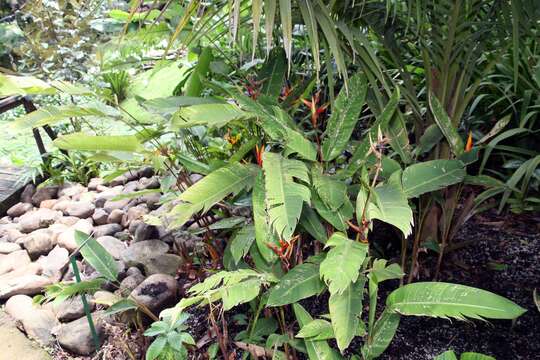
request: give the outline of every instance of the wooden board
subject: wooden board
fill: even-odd
[[[7,209],[18,201],[20,193],[28,182],[29,178],[25,174],[27,169],[18,167],[8,166],[0,166],[0,216],[4,215]]]

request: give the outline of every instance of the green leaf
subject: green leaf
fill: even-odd
[[[325,289],[324,283],[320,280],[319,269],[319,265],[307,262],[294,267],[284,276],[280,279],[279,283],[272,288],[269,293],[269,297],[267,302],[267,306],[280,306],[290,304],[320,293]]]
[[[174,207],[168,214],[172,221],[171,226],[180,227],[196,213],[200,211],[206,213],[212,206],[221,201],[230,194],[237,194],[241,191],[252,186],[256,172],[259,169],[254,166],[237,163],[233,163],[214,171],[190,187],[180,195],[179,199],[182,203]]]
[[[368,249],[368,245],[348,239],[345,234],[337,232],[332,235],[325,244],[325,248],[331,247],[332,249],[328,252],[326,258],[320,263],[320,276],[327,284],[331,294],[342,294],[347,289],[349,285],[356,282],[358,278],[360,268],[366,257]]]
[[[299,160],[287,159],[278,154],[267,152],[263,156],[263,167],[265,175],[266,201],[267,211],[269,216],[270,224],[280,238],[287,241],[291,238],[301,214],[303,202],[309,203],[310,199],[310,193],[309,188],[302,184],[294,182],[293,178],[303,181],[309,184],[309,178],[305,164]]]
[[[266,43],[267,52],[270,52],[272,45],[273,32],[275,27],[275,18],[277,6],[277,0],[265,0],[264,3],[265,25]]]
[[[455,351],[449,350],[435,357],[433,360],[458,360],[454,352]]]
[[[490,356],[472,352],[466,352],[461,354],[460,360],[496,360],[495,358]]]
[[[168,96],[170,97],[157,98],[149,100],[144,101],[141,105],[145,108],[151,111],[159,114],[165,116],[171,115],[179,110],[179,108],[189,106],[195,105],[210,104],[214,104],[218,103],[223,105],[224,101],[219,99],[208,97],[200,98],[202,97],[176,96]]]
[[[404,274],[399,265],[394,263],[386,266],[387,261],[383,259],[376,259],[373,263],[373,267],[370,272],[371,279],[377,282],[375,283],[380,283],[387,280],[394,279],[398,279],[403,278]]]
[[[362,347],[362,352],[364,359],[372,359],[378,357],[384,352],[391,342],[398,328],[400,319],[400,315],[389,312],[385,310],[376,322],[371,340]]]
[[[75,241],[78,247],[80,247],[80,252],[84,259],[101,275],[111,281],[117,281],[118,273],[118,266],[113,257],[106,251],[104,247],[100,244],[91,236],[80,231],[76,230],[75,233]]]
[[[422,194],[442,189],[446,187],[463,181],[466,173],[462,163],[458,160],[432,160],[415,164],[408,167],[403,171],[402,180],[403,190],[408,198],[412,198],[417,197]]]
[[[286,55],[289,63],[289,70],[292,59],[292,41],[293,43],[292,34],[293,27],[292,22],[292,17],[291,0],[279,0],[279,7],[283,37],[283,42],[285,50]]]
[[[248,253],[250,248],[252,244],[255,239],[255,231],[253,225],[247,225],[238,231],[234,237],[231,241],[231,253],[236,264]]]
[[[367,92],[368,82],[364,74],[359,72],[350,79],[348,91],[343,87],[335,101],[332,113],[328,121],[326,129],[323,135],[322,153],[324,161],[331,161],[341,154],[347,145],[360,115],[361,110],[364,105],[364,100]]]
[[[51,125],[63,120],[67,120],[72,117],[83,117],[92,116],[105,118],[111,116],[119,116],[119,113],[114,109],[101,104],[97,105],[91,104],[77,106],[75,105],[53,106],[47,106],[22,116],[18,118],[10,124],[10,127],[16,130],[21,130],[40,127],[47,125]]]
[[[144,149],[136,136],[132,135],[106,136],[99,136],[87,135],[81,132],[74,133],[60,136],[53,142],[57,148],[65,150],[96,151],[111,151],[134,152],[142,152]]]
[[[368,219],[378,219],[394,226],[401,230],[401,231],[406,238],[412,233],[413,217],[413,213],[408,203],[407,198],[402,190],[398,185],[392,183],[388,183],[377,187],[373,190],[372,199],[373,203],[370,203],[368,209]],[[357,204],[357,215],[361,214],[359,206],[363,208],[364,204],[361,202]]]
[[[284,83],[286,71],[286,56],[283,48],[277,47],[270,51],[270,53],[266,61],[263,65],[258,74],[258,81],[262,83],[261,91],[260,93],[269,97],[277,101],[277,99],[280,95]]]
[[[198,59],[198,61],[190,76],[186,82],[184,90],[184,95],[194,97],[200,97],[202,93],[203,87],[203,80],[206,76],[209,70],[211,62],[213,58],[212,51],[210,47],[204,47]],[[168,94],[170,96],[172,92]]]
[[[274,131],[269,132],[270,137],[274,140],[284,142],[289,153],[296,153],[306,160],[315,161],[317,156],[317,151],[313,143],[306,138],[304,134],[296,130],[293,126],[293,122],[289,115],[279,107],[273,106],[274,116],[271,118],[263,121],[263,126],[266,132],[272,128],[270,127],[275,127]]]
[[[312,178],[313,186],[317,192],[320,198],[330,210],[335,211],[339,209],[344,204],[347,199],[347,185],[343,182],[335,179],[328,175],[321,174],[321,170],[313,166],[312,173]]]
[[[312,340],[304,339],[304,344],[305,342],[307,352],[310,360],[337,360],[341,359],[341,356],[331,349],[327,342],[322,340]],[[293,306],[293,310],[301,328],[313,321],[312,317],[310,315],[300,304],[294,302]]]
[[[206,278],[204,282],[195,285],[190,288],[189,293],[194,296],[190,298],[185,298],[177,305],[175,310],[178,312],[187,307],[200,302],[208,304],[222,299],[223,305],[223,309],[226,311],[240,304],[248,302],[259,296],[260,287],[276,281],[272,274],[258,273],[249,269],[243,269],[234,271],[222,271]]]
[[[152,343],[148,348],[146,354],[146,360],[153,360],[157,358],[160,355],[164,348],[167,342],[167,338],[163,336],[158,336]]]
[[[137,304],[133,301],[129,299],[123,299],[111,305],[105,312],[105,315],[111,315],[126,311],[133,310],[138,308]]]
[[[173,130],[202,125],[212,128],[220,128],[235,120],[245,120],[253,117],[254,115],[244,111],[235,105],[231,104],[200,104],[181,108],[175,113],[173,115],[171,122],[171,126]]]
[[[328,303],[333,330],[339,348],[342,353],[348,347],[358,331],[362,309],[362,301],[365,282],[365,278],[363,277],[354,283],[350,285],[341,293],[334,293],[330,295],[329,304]]]
[[[448,318],[455,318],[462,321],[467,318],[481,319],[485,318],[500,319],[515,319],[527,311],[510,300],[487,291],[463,285],[438,282],[419,282],[406,285],[392,292],[388,297],[386,302],[388,311],[405,315],[426,316]]]
[[[312,203],[318,214],[325,220],[338,230],[343,231],[347,230],[348,226],[346,222],[352,218],[354,210],[351,202],[347,197],[345,202],[337,211],[333,211],[328,207],[324,203],[314,191],[312,194]]]
[[[267,211],[266,213],[265,200],[264,177],[263,172],[259,172],[255,181],[252,194],[252,204],[254,225],[255,237],[258,250],[266,262],[272,263],[277,259],[277,255],[269,248],[268,244],[273,244],[277,245],[279,244],[275,237],[274,233],[271,231]]]
[[[303,209],[299,224],[314,238],[318,241],[324,244],[327,241],[328,237],[326,230],[319,217],[313,209],[309,206],[305,205]]]
[[[439,128],[446,139],[453,153],[457,156],[461,155],[464,151],[464,146],[463,141],[460,136],[456,128],[453,124],[446,111],[436,96],[430,94],[429,98],[429,102],[431,110],[434,116],[435,121],[439,127]]]
[[[316,319],[306,324],[306,325],[301,328],[296,337],[301,338],[308,338],[311,340],[326,340],[335,338],[334,331],[331,323],[325,320],[321,319]]]

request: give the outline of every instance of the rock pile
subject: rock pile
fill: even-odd
[[[80,296],[70,299],[58,305],[51,303],[40,305],[32,304],[32,296],[43,292],[44,287],[60,281],[74,282],[74,275],[69,266],[69,256],[77,247],[74,236],[76,229],[91,234],[116,259],[119,270],[120,288],[115,289],[106,284],[107,291],[99,291],[87,298],[93,313],[98,335],[104,336],[103,324],[110,320],[103,312],[103,303],[128,295],[157,313],[166,306],[173,305],[177,298],[177,284],[174,277],[182,263],[182,258],[172,252],[175,237],[164,229],[143,223],[143,216],[158,208],[161,195],[159,191],[159,180],[148,167],[137,171],[131,171],[107,183],[99,178],[92,179],[87,187],[80,184],[69,184],[36,188],[31,184],[24,190],[20,202],[9,209],[6,216],[0,219],[0,301],[5,302],[5,311],[15,319],[21,330],[44,345],[50,345],[57,342],[65,349],[79,355],[88,355],[95,350]],[[82,260],[79,264],[83,280],[96,278],[98,274]],[[156,188],[156,192],[135,193],[139,191]]]

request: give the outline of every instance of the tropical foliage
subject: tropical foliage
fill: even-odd
[[[509,300],[484,290],[442,282],[414,282],[420,274],[419,252],[425,247],[436,254],[435,280],[440,273],[445,253],[452,249],[457,231],[471,216],[492,207],[519,212],[537,210],[540,156],[534,139],[538,131],[540,72],[537,43],[539,10],[532,1],[369,1],[341,2],[316,0],[214,1],[137,1],[123,11],[118,9],[88,26],[113,38],[98,47],[99,81],[84,84],[0,74],[0,95],[62,94],[75,99],[73,103],[42,108],[15,121],[11,127],[21,130],[69,123],[68,130],[54,141],[55,148],[72,153],[84,152],[83,166],[72,166],[78,178],[86,179],[97,170],[92,163],[107,163],[110,179],[142,164],[151,165],[161,176],[162,208],[144,219],[152,225],[204,233],[203,253],[191,254],[202,267],[211,263],[212,273],[187,291],[188,296],[158,317],[126,297],[111,306],[108,312],[139,311],[156,320],[144,335],[155,337],[147,352],[147,359],[171,356],[185,357],[193,341],[184,323],[192,306],[207,306],[214,327],[215,317],[246,303],[251,317],[239,339],[270,352],[273,359],[291,358],[298,350],[312,359],[341,359],[354,352],[352,359],[377,359],[391,343],[402,316],[421,316],[460,320],[515,319],[526,310]],[[79,234],[80,254],[103,276],[97,282],[52,285],[44,300],[67,297],[93,291],[104,281],[117,282],[116,264],[96,241]],[[384,248],[371,239],[383,225],[390,229],[388,238],[401,246],[400,263],[385,261]],[[323,295],[327,302],[327,314],[312,316],[307,299]],[[96,121],[124,124],[128,132],[112,133],[93,128]],[[386,280],[393,289],[380,312],[379,285]],[[457,359],[450,350],[435,359]],[[223,358],[228,358],[228,347],[219,343]],[[466,352],[460,359],[483,358]],[[291,317],[297,320],[294,328],[286,323]],[[190,175],[201,174],[195,182]]]

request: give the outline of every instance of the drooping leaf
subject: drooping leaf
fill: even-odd
[[[331,294],[342,294],[347,288],[351,284],[356,282],[358,278],[360,268],[367,254],[368,245],[348,239],[345,234],[337,232],[332,235],[325,244],[325,248],[331,247],[327,254],[326,258],[320,263],[320,276],[327,284]]]
[[[146,360],[153,360],[159,357],[159,356],[162,352],[167,342],[167,338],[163,336],[158,336],[151,344],[148,348],[146,354]]]
[[[286,71],[286,55],[283,48],[278,47],[271,50],[269,55],[258,74],[258,81],[262,82],[262,85],[260,93],[269,97],[272,99],[277,100],[281,92],[284,83]]]
[[[406,285],[393,291],[388,297],[386,302],[388,311],[405,315],[427,316],[458,319],[463,321],[467,318],[482,319],[486,318],[497,319],[513,319],[523,314],[526,310],[509,300],[505,298],[487,291],[463,285],[438,282],[419,282]]]
[[[132,300],[128,299],[123,299],[113,304],[105,311],[105,315],[111,315],[126,311],[133,310],[138,308],[137,304]]]
[[[362,277],[354,283],[348,285],[346,289],[341,293],[334,293],[330,295],[329,303],[328,303],[333,331],[334,332],[338,347],[342,353],[349,346],[352,340],[356,335],[358,330],[362,308],[363,292],[366,278]]]
[[[323,244],[327,242],[328,236],[325,228],[316,212],[309,206],[305,205],[303,209],[302,214],[300,220],[300,225],[314,238]]]
[[[100,117],[119,116],[119,113],[114,109],[101,104],[97,105],[91,104],[81,105],[47,106],[22,116],[18,118],[10,124],[10,127],[16,130],[21,130],[40,127],[46,125],[51,125],[63,120],[66,120],[72,117],[91,117],[89,116]]]
[[[277,259],[277,255],[272,250],[269,246],[269,244],[279,245],[279,243],[276,239],[274,234],[271,230],[265,204],[265,193],[264,176],[262,172],[259,172],[254,184],[252,194],[252,203],[255,237],[258,250],[266,262],[272,263]]]
[[[328,121],[326,129],[323,135],[322,153],[325,161],[330,161],[336,158],[345,148],[349,141],[350,137],[359,118],[361,109],[364,105],[364,100],[367,92],[368,84],[366,77],[361,71],[350,78],[348,93],[344,87],[336,99],[334,104],[333,111]]]
[[[248,253],[250,248],[252,244],[255,239],[255,230],[253,225],[247,225],[238,231],[231,241],[231,253],[236,264]]]
[[[464,151],[464,144],[456,128],[453,124],[446,111],[436,96],[430,94],[429,99],[429,104],[435,120],[439,128],[446,139],[453,153],[457,156],[461,155]]]
[[[387,183],[373,188],[372,197],[368,205],[367,214],[367,219],[378,219],[397,227],[402,233],[406,238],[412,233],[413,217],[413,213],[411,207],[409,206],[407,198],[402,190],[397,184]],[[357,216],[362,213],[365,202],[357,202]]]
[[[310,360],[339,360],[343,358],[333,350],[330,347],[326,341],[322,340],[312,340],[304,339],[304,344],[305,342],[307,352]],[[298,303],[293,303],[293,310],[301,328],[309,323],[313,321],[313,319],[307,311]]]
[[[212,51],[210,47],[203,48],[198,60],[197,64],[193,70],[190,76],[186,82],[184,90],[184,95],[192,97],[200,97],[202,93],[203,87],[203,81],[207,74],[210,68],[210,64],[213,58]]]
[[[223,104],[224,101],[216,98],[208,97],[200,97],[178,96],[171,96],[169,97],[157,98],[144,101],[141,105],[148,110],[159,114],[165,116],[169,116],[178,111],[182,107],[197,105],[208,104]]]
[[[132,152],[142,152],[144,148],[136,136],[132,135],[104,136],[100,136],[88,135],[81,132],[78,132],[60,136],[53,141],[54,145],[60,149],[67,150],[94,151],[109,151]]]
[[[354,210],[351,202],[347,197],[344,203],[337,211],[333,211],[327,206],[324,203],[314,191],[312,194],[312,203],[317,212],[322,218],[328,222],[339,231],[346,231],[348,227],[346,222],[352,218]]]
[[[374,260],[372,268],[370,272],[370,278],[377,283],[380,283],[387,280],[394,279],[399,279],[404,276],[404,274],[399,265],[394,263],[386,266],[388,260],[380,259]]]
[[[458,360],[454,352],[455,351],[449,350],[435,357],[433,360]]]
[[[347,187],[345,183],[335,179],[328,175],[321,174],[320,170],[314,167],[312,171],[312,183],[320,198],[325,204],[328,207],[333,211],[337,210],[344,204],[347,199]]]
[[[310,202],[310,192],[308,187],[293,180],[295,178],[309,184],[309,178],[305,164],[299,160],[287,159],[276,153],[265,152],[263,156],[263,167],[265,175],[266,203],[270,224],[279,237],[287,241],[291,238],[301,214],[303,202]]]
[[[320,280],[319,269],[319,265],[307,262],[294,267],[284,276],[280,279],[279,283],[272,288],[269,293],[269,297],[267,302],[267,306],[280,306],[295,303],[300,300],[316,295],[322,292],[325,287],[324,283]]]
[[[81,247],[80,252],[84,259],[101,275],[111,281],[117,281],[118,273],[118,266],[113,257],[106,251],[104,247],[100,244],[91,236],[80,231],[76,230],[75,233],[75,241],[78,247]]]
[[[212,128],[220,128],[235,120],[245,120],[253,117],[253,114],[244,111],[232,104],[201,104],[181,108],[175,113],[173,115],[171,122],[172,129],[179,129],[202,125]]]
[[[478,353],[472,352],[466,352],[461,354],[460,360],[496,360],[494,357]]]
[[[273,32],[275,25],[275,18],[277,6],[277,0],[265,0],[264,3],[265,24],[266,44],[266,48],[268,54],[272,47]]]
[[[460,182],[464,179],[466,173],[462,163],[458,160],[435,160],[427,161],[415,164],[408,167],[403,171],[402,180],[403,190],[408,198],[413,198],[425,193],[435,191]]]
[[[308,338],[311,340],[326,340],[335,338],[334,331],[331,323],[326,320],[320,319],[315,319],[307,324],[301,328],[296,337],[303,338]]]
[[[261,273],[248,269],[243,269],[234,271],[222,271],[206,278],[204,282],[195,285],[188,290],[192,297],[183,299],[177,306],[175,310],[178,314],[183,309],[194,304],[200,303],[207,304],[220,300],[223,302],[223,309],[227,311],[240,304],[248,302],[259,296],[261,285],[267,285],[276,281],[272,274]]]
[[[400,319],[400,315],[385,310],[376,322],[374,328],[371,340],[362,347],[362,352],[364,359],[373,359],[378,357],[384,352],[391,342],[398,328]]]
[[[231,194],[237,194],[241,191],[252,186],[256,174],[258,170],[255,166],[233,163],[214,171],[190,187],[180,195],[179,199],[182,203],[175,206],[168,214],[172,221],[171,225],[177,227],[181,226],[187,221],[196,213],[200,211],[204,213],[208,211],[211,207]]]

